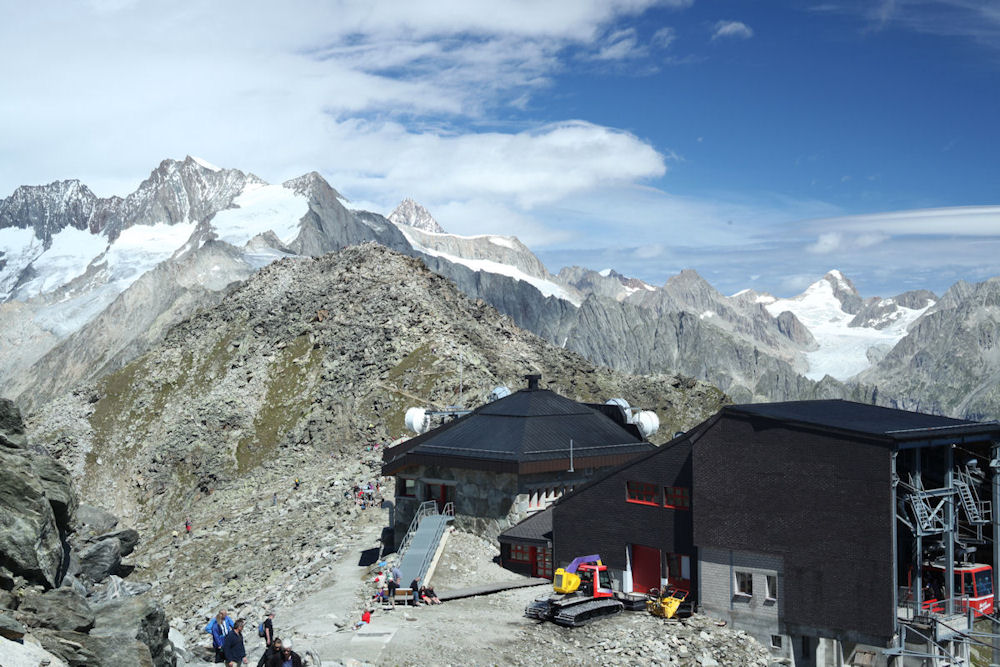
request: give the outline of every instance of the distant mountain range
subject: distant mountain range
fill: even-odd
[[[29,408],[63,391],[116,370],[158,341],[170,326],[219,301],[229,288],[273,261],[320,254],[370,240],[423,260],[431,270],[450,279],[466,294],[492,304],[522,327],[605,366],[637,374],[678,372],[715,384],[738,402],[836,396],[972,418],[1000,416],[999,280],[973,285],[958,283],[940,298],[924,290],[888,297],[862,297],[847,277],[833,270],[796,297],[786,299],[747,290],[724,296],[693,271],[684,271],[657,287],[612,271],[568,266],[554,275],[517,238],[490,234],[468,237],[447,234],[421,205],[406,199],[388,216],[355,209],[316,172],[273,186],[255,176],[190,157],[182,161],[164,160],[132,195],[101,199],[76,180],[22,187],[0,202],[0,392]]]

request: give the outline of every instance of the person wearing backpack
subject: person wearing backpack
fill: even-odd
[[[273,625],[274,611],[268,611],[265,619],[258,627],[258,636],[264,638],[265,642],[265,647],[269,647],[273,643],[274,635]]]

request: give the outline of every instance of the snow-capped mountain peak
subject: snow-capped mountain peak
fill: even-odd
[[[412,199],[406,198],[398,205],[394,211],[387,216],[390,221],[397,225],[404,225],[417,228],[423,231],[434,233],[445,233],[445,231],[426,209]]]

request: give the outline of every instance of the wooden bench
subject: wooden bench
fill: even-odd
[[[393,602],[392,600],[393,605],[401,603],[404,605],[411,604],[413,600],[413,590],[410,588],[397,588],[395,591]]]

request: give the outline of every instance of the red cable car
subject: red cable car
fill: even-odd
[[[956,603],[956,611],[964,611],[971,609],[976,616],[991,615],[994,609],[994,587],[992,567],[984,564],[968,563],[961,563],[954,566],[954,592]],[[945,609],[943,584],[945,573],[944,565],[933,564],[924,566],[924,578],[937,599],[927,599],[924,603],[924,609],[936,613],[942,613]]]

